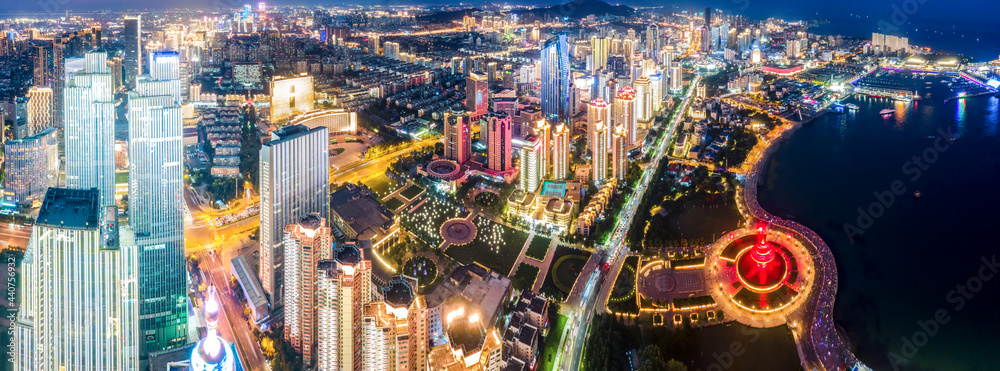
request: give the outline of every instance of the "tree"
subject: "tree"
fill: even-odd
[[[638,371],[686,371],[686,366],[676,360],[664,361],[660,348],[656,345],[649,345],[639,353],[639,364]]]

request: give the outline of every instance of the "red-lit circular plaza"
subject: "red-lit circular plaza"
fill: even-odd
[[[743,322],[761,327],[771,326],[783,323],[786,312],[794,310],[811,289],[812,262],[805,246],[788,234],[764,225],[757,225],[752,228],[744,228],[725,235],[711,247],[710,262],[706,267],[715,287],[712,292],[716,300]]]

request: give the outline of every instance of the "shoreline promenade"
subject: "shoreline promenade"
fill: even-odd
[[[749,168],[744,175],[740,190],[736,195],[739,212],[746,218],[748,226],[755,221],[764,221],[772,227],[796,235],[801,242],[811,244],[814,252],[817,271],[815,283],[819,283],[820,287],[814,288],[804,304],[804,310],[799,313],[801,326],[792,326],[792,330],[797,346],[803,368],[807,370],[828,370],[849,369],[870,370],[848,349],[847,342],[837,330],[832,316],[838,285],[837,269],[831,250],[819,235],[810,229],[796,222],[777,217],[762,209],[757,201],[757,187],[765,167],[771,155],[776,151],[778,143],[787,138],[801,127],[802,123],[792,122],[776,129],[769,134],[766,139],[755,147],[748,158]]]

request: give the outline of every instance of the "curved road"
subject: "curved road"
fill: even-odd
[[[789,123],[771,132],[755,149],[748,158],[750,168],[746,173],[741,192],[737,192],[736,198],[739,211],[747,220],[749,224],[756,220],[763,221],[784,231],[799,235],[801,241],[813,244],[812,250],[817,252],[816,260],[818,273],[815,281],[822,284],[808,299],[801,320],[808,326],[794,327],[793,329],[803,368],[810,370],[868,369],[847,347],[845,339],[837,332],[832,316],[838,284],[837,270],[834,258],[827,244],[812,230],[796,222],[779,218],[762,209],[757,202],[757,185],[768,158],[776,151],[776,144],[788,137],[800,127],[802,123]]]

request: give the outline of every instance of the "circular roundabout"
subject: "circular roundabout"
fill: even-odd
[[[440,228],[440,233],[445,241],[452,245],[464,245],[470,243],[475,239],[477,232],[476,226],[471,221],[456,218],[445,221]]]
[[[712,280],[712,296],[724,311],[742,323],[755,327],[768,327],[784,324],[788,315],[796,311],[808,297],[813,285],[814,264],[806,247],[789,233],[761,225],[754,229],[745,228],[731,232],[710,246],[706,276]]]

